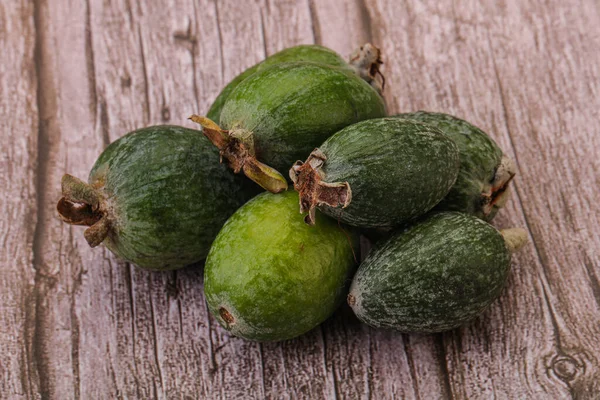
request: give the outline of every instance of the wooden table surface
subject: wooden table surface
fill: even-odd
[[[600,6],[597,1],[523,0],[484,1],[308,0],[195,0],[141,1],[129,0],[0,0],[0,397],[8,399],[147,399],[235,398],[386,399],[527,399],[600,398],[600,212],[597,202],[600,183]],[[445,334],[419,336],[372,329],[359,323],[346,308],[303,337],[288,342],[260,344],[230,337],[209,315],[203,298],[201,265],[170,273],[148,273],[120,261],[103,248],[89,249],[79,228],[61,224],[55,210],[61,176],[66,172],[84,178],[104,146],[131,130],[151,124],[169,123],[195,127],[185,117],[205,112],[221,88],[238,73],[276,51],[300,43],[321,43],[345,55],[367,40],[383,48],[386,98],[391,113],[423,109],[449,112],[470,120],[488,131],[519,165],[512,198],[495,223],[499,227],[520,226],[527,228],[532,242],[515,257],[507,289],[493,307],[471,325]]]

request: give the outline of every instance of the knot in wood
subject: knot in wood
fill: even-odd
[[[556,376],[560,379],[566,382],[572,381],[577,375],[582,368],[582,366],[573,358],[569,356],[557,356],[553,361],[551,367]]]

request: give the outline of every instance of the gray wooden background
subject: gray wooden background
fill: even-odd
[[[8,399],[284,398],[339,399],[583,399],[600,398],[600,208],[600,3],[595,0],[504,0],[500,1],[378,0],[171,0],[165,1],[111,0],[0,0],[0,397]],[[198,266],[171,273],[147,273],[117,260],[104,248],[91,250],[83,240],[82,229],[61,224],[55,211],[60,178],[65,171],[84,178],[104,146],[127,132],[149,124],[170,123],[195,127],[185,119],[192,113],[204,113],[223,85],[248,66],[285,47],[303,43],[321,43],[345,55],[367,40],[382,47],[387,79],[386,97],[391,112],[423,109],[450,112],[482,126],[519,164],[512,200],[496,222],[499,227],[520,226],[529,229],[531,244],[516,256],[508,288],[491,309],[470,326],[440,335],[416,336],[371,329],[358,323],[346,309],[304,337],[284,343],[258,344],[230,337],[208,314],[202,295],[202,269]]]

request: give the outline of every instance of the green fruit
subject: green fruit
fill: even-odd
[[[203,131],[220,150],[223,156],[235,172],[242,170],[245,174],[263,187],[275,193],[287,189],[287,182],[277,171],[287,170],[294,161],[307,156],[314,148],[339,129],[359,121],[385,115],[385,108],[383,100],[377,91],[351,71],[319,64],[303,62],[277,64],[256,73],[247,78],[232,91],[224,105],[221,114],[220,127],[200,117],[191,118],[203,125]]]
[[[510,268],[511,253],[526,243],[526,232],[517,228],[499,232],[492,226],[473,216],[456,212],[432,213],[422,220],[377,244],[358,269],[351,286],[348,302],[360,320],[372,326],[392,328],[405,332],[437,332],[455,328],[477,317],[499,296],[505,284]]]
[[[380,84],[374,79],[377,74],[381,75],[378,68],[382,64],[380,50],[368,42],[353,53],[348,63],[337,53],[325,47],[318,45],[299,45],[285,49],[268,57],[261,62],[247,69],[232,80],[220,93],[207,113],[207,117],[214,121],[219,121],[222,108],[229,95],[242,81],[256,72],[260,71],[272,65],[285,62],[306,61],[328,65],[354,71],[358,75],[374,87],[378,89]],[[380,90],[384,90],[382,86]]]
[[[434,126],[453,139],[459,148],[460,156],[460,170],[456,182],[446,197],[436,206],[435,210],[442,211],[449,210],[465,212],[471,214],[488,221],[492,220],[500,208],[504,206],[509,194],[508,186],[515,173],[514,164],[510,158],[506,156],[493,140],[485,132],[473,125],[463,120],[447,114],[420,111],[415,113],[405,114],[398,114],[397,117],[414,120]]]
[[[68,223],[91,226],[85,232],[85,236],[92,248],[101,243],[118,256],[143,268],[158,270],[165,270],[179,268],[205,258],[212,242],[224,222],[239,207],[252,197],[254,190],[249,190],[243,181],[218,163],[219,154],[201,132],[176,126],[154,126],[131,132],[109,145],[100,156],[91,170],[87,184],[69,175],[63,177],[63,196],[58,205],[59,214]]]
[[[209,309],[222,326],[233,334],[250,340],[271,341],[290,339],[306,332],[319,324],[329,317],[344,299],[355,265],[353,247],[357,241],[353,234],[345,231],[335,222],[320,214],[318,226],[312,227],[305,224],[297,211],[297,194],[291,190],[277,195],[266,193],[261,194],[242,207],[228,220],[215,240],[208,256],[205,268],[205,293]]]
[[[207,114],[208,119],[219,122],[222,108],[230,93],[245,79],[253,74],[270,66],[284,62],[307,61],[329,65],[342,68],[351,69],[350,65],[339,55],[335,52],[325,47],[317,45],[300,45],[285,49],[267,58],[261,62],[247,69],[236,77],[223,89],[214,102]]]
[[[437,204],[447,193],[455,182],[459,167],[458,149],[453,141],[434,127],[413,121],[396,118],[383,118],[365,121],[346,127],[328,139],[310,155],[305,163],[298,161],[289,172],[300,197],[301,212],[308,211],[307,222],[312,223],[312,215],[316,206],[324,213],[350,225],[364,228],[393,227],[424,214]]]

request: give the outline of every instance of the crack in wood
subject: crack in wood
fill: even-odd
[[[35,50],[36,70],[38,85],[37,95],[39,118],[37,166],[37,203],[38,217],[35,229],[33,244],[33,264],[36,271],[34,288],[35,298],[35,319],[31,322],[35,325],[29,330],[32,332],[33,364],[36,368],[39,381],[39,389],[42,397],[55,397],[57,393],[56,382],[57,375],[50,355],[52,351],[48,338],[54,328],[53,321],[47,318],[53,314],[49,300],[47,296],[57,282],[56,272],[49,271],[44,259],[43,250],[44,233],[47,229],[46,222],[50,217],[46,215],[46,205],[50,200],[46,192],[50,162],[51,142],[58,142],[60,138],[60,132],[56,123],[56,90],[53,83],[54,73],[46,37],[49,29],[47,18],[48,6],[46,0],[34,0],[34,21],[36,40]]]
[[[413,360],[412,350],[410,346],[410,340],[408,334],[403,333],[399,336],[401,336],[403,347],[404,352],[406,356],[408,367],[409,365],[409,371],[412,381],[412,386],[414,395],[417,400],[421,400],[419,393],[419,389],[418,380],[416,375],[414,359]]]
[[[160,359],[160,348],[156,317],[155,312],[155,307],[152,292],[149,296],[150,310],[150,315],[152,322],[151,324],[152,328],[153,343],[154,359],[156,366],[161,389],[161,394],[165,394],[165,386],[164,375],[162,369],[162,363]],[[152,288],[152,275],[148,276],[149,287]]]
[[[322,44],[322,40],[320,23],[317,12],[316,6],[314,0],[307,0],[310,14],[311,30],[312,30],[313,38],[314,43],[318,44]]]
[[[439,378],[442,380],[442,387],[444,391],[442,397],[449,399],[454,399],[452,388],[450,380],[450,375],[447,363],[445,346],[444,341],[444,334],[437,334],[435,338],[435,350],[438,361],[443,375]]]
[[[266,59],[269,55],[268,47],[267,42],[266,29],[264,21],[263,13],[261,11],[259,14],[260,25],[260,29],[262,37],[261,37],[263,45],[263,50],[264,54],[263,55],[263,59]]]
[[[594,264],[590,257],[587,253],[584,253],[584,266],[588,276],[590,285],[592,288],[597,305],[600,309],[600,278],[596,274]]]
[[[371,14],[369,9],[369,5],[367,4],[367,0],[355,0],[359,10],[360,10],[361,21],[362,21],[364,28],[365,33],[366,31],[366,37],[368,42],[373,42],[376,38],[378,42],[381,41],[381,38],[375,37],[372,20]],[[378,46],[381,44],[377,43],[376,45]]]
[[[151,109],[150,92],[148,75],[148,71],[146,63],[146,59],[144,45],[141,30],[141,26],[138,25],[138,29],[137,30],[139,46],[140,54],[140,60],[143,72],[144,90],[145,102],[144,100],[145,120],[146,123],[150,123],[151,119]]]
[[[214,1],[214,8],[216,19],[217,30],[218,46],[220,50],[219,54],[220,56],[221,78],[221,82],[222,86],[226,86],[227,82],[225,82],[225,66],[224,53],[225,51],[223,47],[223,36],[220,19],[218,1]]]
[[[86,0],[85,31],[85,48],[87,69],[88,83],[90,89],[89,94],[90,99],[89,100],[91,114],[94,121],[96,121],[98,105],[98,97],[96,79],[95,65],[93,43],[93,39],[91,17],[91,5],[90,0]]]
[[[329,374],[331,381],[333,384],[333,399],[339,399],[340,389],[338,385],[338,381],[336,377],[334,359],[331,360],[331,368],[328,367],[327,353],[328,349],[327,342],[327,336],[325,332],[325,328],[321,325],[319,326],[320,336],[322,341],[323,347],[323,364],[325,372]]]

